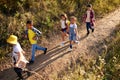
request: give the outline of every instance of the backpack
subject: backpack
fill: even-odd
[[[37,36],[39,36],[43,33],[41,32],[37,29],[33,27],[32,30]],[[25,32],[26,35],[28,35],[28,29],[26,29]]]
[[[39,36],[43,33],[41,32],[37,29],[33,27],[32,29],[33,33],[34,31],[36,35]]]

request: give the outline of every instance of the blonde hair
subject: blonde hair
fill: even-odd
[[[71,16],[70,19],[74,19],[76,22],[77,18],[75,16]]]

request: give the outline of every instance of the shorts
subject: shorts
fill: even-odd
[[[63,28],[65,29],[61,29],[62,32],[67,32],[67,28]]]
[[[70,34],[69,36],[69,40],[72,41],[76,41],[76,34]]]

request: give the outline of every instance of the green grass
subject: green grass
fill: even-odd
[[[106,80],[112,79],[113,80],[120,80],[120,74],[119,76],[120,72],[120,25],[117,26],[117,31],[114,33],[116,34],[112,42],[113,43],[110,43],[107,54],[106,53],[105,59],[107,64],[105,66],[105,76],[104,76]]]
[[[0,58],[2,58],[7,54],[11,51],[10,50],[7,45],[6,40],[10,34],[14,34],[18,36],[19,38],[19,42],[25,47],[29,46],[27,42],[27,40],[26,42],[23,36],[23,33],[25,29],[25,24],[28,19],[33,20],[34,22],[34,26],[36,27],[43,32],[44,37],[47,38],[52,37],[52,34],[57,34],[53,32],[57,32],[59,31],[57,27],[59,27],[58,23],[60,18],[60,14],[65,13],[67,13],[70,18],[71,15],[75,15],[78,19],[78,23],[80,24],[82,19],[82,17],[86,9],[86,5],[89,3],[93,4],[93,7],[95,11],[96,15],[96,17],[102,16],[107,13],[112,11],[119,6],[120,2],[120,0],[87,0],[89,1],[81,0],[53,0],[55,1],[47,0],[13,0],[9,2],[7,1],[9,0],[1,0],[0,3],[0,34],[3,34],[1,35],[0,36],[0,50],[1,48],[0,54]],[[14,4],[16,5],[13,5]]]

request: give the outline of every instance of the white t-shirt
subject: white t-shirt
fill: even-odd
[[[75,29],[77,28],[77,24],[70,24],[70,33],[74,33],[73,34],[75,33]]]
[[[66,28],[65,21],[64,20],[60,20],[61,26],[62,29]],[[66,23],[68,23],[68,20],[66,20]]]
[[[87,14],[86,22],[90,22],[90,11],[88,9]]]
[[[23,50],[22,49],[19,43],[17,43],[17,44],[13,46],[13,53],[12,51],[13,62],[17,62],[18,58],[18,54],[17,53],[19,52],[21,56],[20,61],[27,63],[29,62],[27,61],[22,53]],[[15,60],[14,61],[14,59],[15,59]]]
[[[77,24],[70,24],[70,28],[71,27],[77,28]]]

